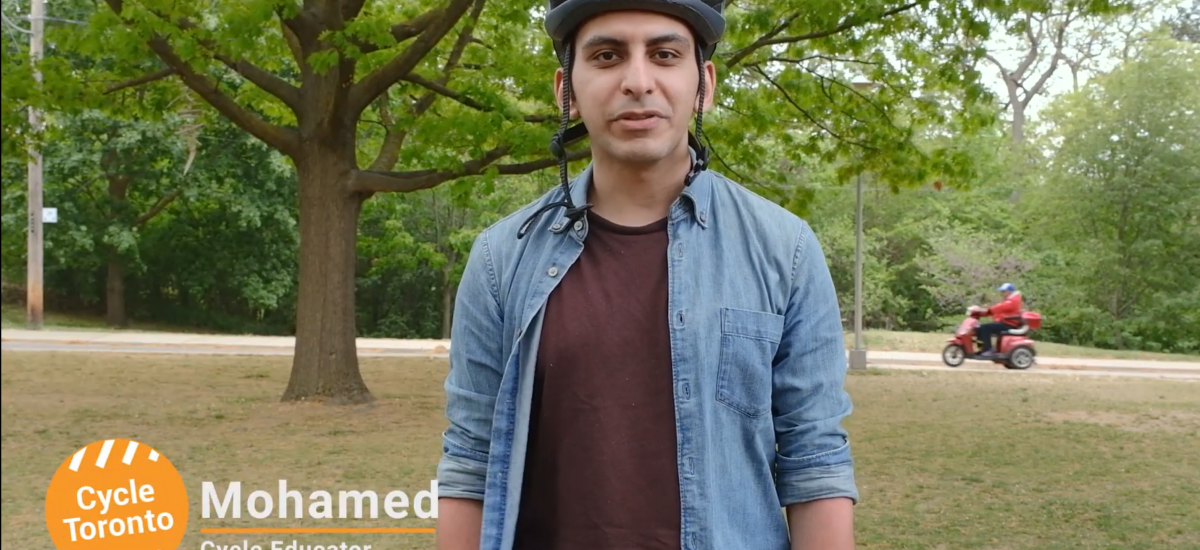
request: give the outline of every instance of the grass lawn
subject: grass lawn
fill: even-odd
[[[859,549],[1159,549],[1200,547],[1200,480],[1196,449],[1200,449],[1200,387],[1196,383],[1135,379],[1105,379],[1013,373],[873,371],[851,375],[847,385],[857,404],[850,422],[863,500],[856,511]],[[300,535],[201,535],[198,527],[246,527],[247,521],[200,519],[200,481],[243,481],[243,498],[257,487],[277,494],[279,478],[300,491],[353,489],[415,493],[429,487],[440,452],[445,359],[366,358],[361,369],[378,400],[374,405],[349,408],[276,403],[289,375],[287,357],[207,357],[3,352],[2,415],[3,464],[2,545],[4,549],[51,549],[42,511],[45,489],[56,466],[78,448],[97,439],[130,437],[157,447],[180,469],[192,498],[189,534],[181,548],[199,548],[200,541],[266,543],[273,538],[309,544],[345,541],[390,550],[433,549],[432,534]],[[263,520],[254,526],[432,527],[432,520]]]

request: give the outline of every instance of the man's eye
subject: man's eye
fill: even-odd
[[[616,53],[609,51],[607,52],[602,52],[596,55],[596,59],[603,61],[614,61],[616,58]]]
[[[667,50],[660,50],[653,53],[657,58],[661,60],[665,60],[677,57],[675,53],[671,51]]]

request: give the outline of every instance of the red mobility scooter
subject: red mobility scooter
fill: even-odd
[[[953,338],[948,339],[948,345],[943,349],[942,357],[945,364],[951,367],[957,367],[963,364],[965,360],[988,360],[1003,365],[1009,369],[1024,370],[1034,366],[1036,355],[1034,341],[1028,337],[1029,331],[1041,328],[1041,314],[1024,311],[1010,319],[1019,321],[1019,325],[1000,333],[997,337],[996,354],[988,357],[980,357],[978,352],[982,343],[977,334],[977,330],[981,323],[980,319],[986,310],[977,306],[971,306],[967,312],[968,317],[961,322]]]

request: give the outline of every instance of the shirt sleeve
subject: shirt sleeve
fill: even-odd
[[[806,222],[794,253],[791,294],[785,313],[784,330],[773,366],[773,405],[776,440],[776,489],[782,506],[828,498],[846,497],[857,503],[859,498],[848,434],[841,423],[852,411],[851,399],[844,389],[847,364],[840,310],[834,285],[820,244]]]
[[[438,496],[483,500],[491,438],[492,421],[503,368],[501,333],[503,329],[502,311],[498,297],[498,284],[485,231],[474,242],[457,292],[451,333],[450,368],[445,384],[448,427],[443,434],[443,454],[437,468],[438,482]]]

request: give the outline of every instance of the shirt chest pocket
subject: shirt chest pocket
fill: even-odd
[[[733,308],[721,308],[720,313],[721,317],[716,396],[718,402],[734,411],[751,418],[763,416],[771,411],[772,399],[772,370],[773,360],[780,343],[784,324],[784,317],[770,312]]]

